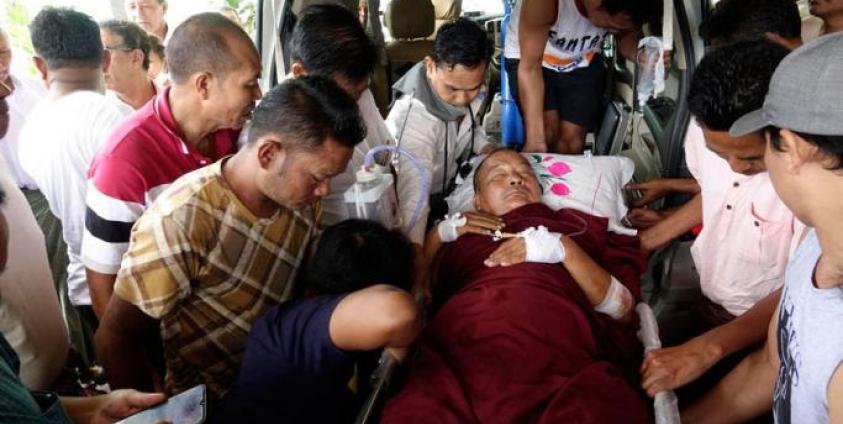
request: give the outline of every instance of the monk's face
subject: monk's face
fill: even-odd
[[[532,203],[540,202],[541,196],[539,185],[531,166],[525,158],[515,151],[507,150],[502,150],[493,153],[483,161],[477,171],[475,190],[475,206],[477,210],[501,216],[519,207]]]

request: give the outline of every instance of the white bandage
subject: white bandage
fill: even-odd
[[[446,215],[444,219],[437,224],[437,230],[441,241],[446,243],[455,241],[459,238],[458,228],[464,226],[467,222],[467,218],[460,213],[450,215]]]
[[[524,239],[526,247],[526,261],[537,263],[559,263],[565,261],[566,253],[564,247],[561,242],[561,233],[549,232],[547,228],[543,226],[528,228],[518,234]]]
[[[602,302],[595,306],[595,310],[610,316],[614,319],[619,319],[625,316],[633,306],[633,299],[631,294],[628,289],[612,275],[610,286]]]

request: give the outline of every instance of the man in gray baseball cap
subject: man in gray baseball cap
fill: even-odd
[[[777,193],[798,218],[809,227],[788,265],[782,298],[772,321],[766,345],[748,357],[713,390],[683,412],[683,423],[706,422],[742,422],[761,414],[771,406],[777,423],[843,423],[843,220],[839,217],[843,206],[843,65],[843,34],[833,34],[816,39],[793,52],[779,65],[772,79],[763,107],[742,117],[729,130],[734,137],[764,129],[767,145],[764,161]]]

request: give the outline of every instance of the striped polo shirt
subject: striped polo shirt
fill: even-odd
[[[169,87],[159,93],[149,102],[117,126],[105,146],[95,157],[88,172],[88,187],[86,197],[85,229],[81,251],[83,262],[88,269],[105,274],[117,274],[123,255],[127,249],[131,229],[135,222],[165,188],[182,175],[214,162],[227,155],[234,153],[239,130],[224,129],[212,134],[211,156],[205,156],[193,146],[185,141],[170,109],[168,99],[170,91]]]

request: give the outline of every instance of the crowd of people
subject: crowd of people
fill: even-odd
[[[429,55],[394,83],[395,101],[384,119],[368,86],[380,55],[356,12],[339,5],[312,5],[298,16],[291,35],[289,74],[264,93],[260,53],[231,10],[198,14],[171,28],[166,21],[167,0],[127,0],[127,19],[100,22],[76,10],[45,6],[28,25],[40,81],[11,74],[9,36],[0,28],[0,369],[0,422],[115,422],[201,384],[207,388],[209,422],[348,422],[357,415],[382,350],[408,367],[403,383],[383,406],[382,422],[652,422],[647,396],[677,389],[684,422],[742,422],[770,415],[778,422],[843,422],[843,243],[838,211],[843,167],[843,42],[843,1],[811,1],[812,19],[803,22],[793,0],[721,0],[698,28],[709,49],[695,70],[687,99],[692,118],[683,145],[691,178],[653,180],[629,186],[644,193],[627,217],[639,236],[612,234],[605,218],[541,205],[541,188],[530,163],[520,153],[497,146],[478,121],[494,49],[483,27],[463,17],[440,26]],[[602,41],[614,33],[619,54],[636,61],[641,28],[659,11],[653,0],[517,0],[501,60],[527,128],[524,151],[580,154],[602,117],[607,68]],[[702,224],[691,251],[703,296],[683,313],[690,318],[661,332],[665,348],[641,355],[635,310],[648,255]],[[394,170],[400,222],[414,224],[398,230],[354,217],[344,199],[368,153],[387,144],[408,153],[376,155],[377,164]],[[76,364],[101,366],[109,387],[103,394],[84,396],[61,385]],[[448,215],[447,194],[473,174],[475,212]],[[687,193],[691,200],[673,210],[654,210],[649,205],[671,192]]]

